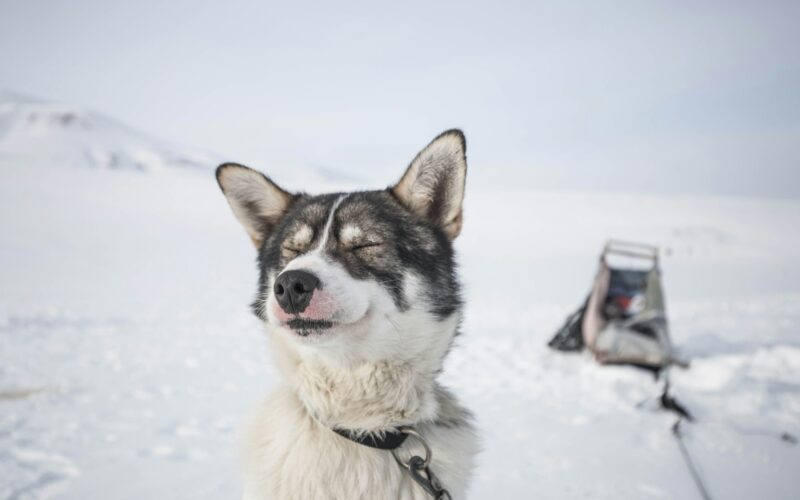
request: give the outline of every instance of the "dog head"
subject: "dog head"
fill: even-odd
[[[385,190],[315,195],[288,193],[260,172],[235,164],[222,164],[217,170],[217,180],[233,211],[257,248],[260,277],[254,311],[266,324],[269,332],[301,354],[357,361],[428,357],[441,361],[457,329],[461,310],[460,288],[455,272],[452,240],[460,233],[466,169],[465,144],[462,132],[453,130],[442,133],[415,157],[397,184]]]

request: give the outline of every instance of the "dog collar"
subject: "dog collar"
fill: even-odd
[[[384,433],[378,438],[371,434],[358,435],[349,430],[335,428],[331,429],[338,434],[358,444],[377,449],[385,450],[391,452],[399,466],[406,471],[411,479],[415,482],[431,497],[435,500],[452,500],[450,493],[441,484],[438,478],[431,469],[432,451],[428,443],[417,431],[410,427],[402,427],[398,430]],[[422,445],[424,449],[424,457],[413,455],[407,459],[403,459],[398,456],[396,451],[405,441],[409,435],[414,436]]]
[[[384,450],[393,450],[399,448],[406,440],[408,434],[398,431],[391,431],[383,433],[381,437],[369,433],[357,434],[352,431],[345,429],[333,428],[332,430],[341,436],[346,438],[356,443],[372,448]]]

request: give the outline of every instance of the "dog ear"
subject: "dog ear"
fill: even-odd
[[[390,190],[409,210],[441,228],[450,240],[456,239],[461,229],[462,221],[462,204],[467,166],[466,161],[466,144],[462,131],[453,129],[446,131],[437,137],[415,157],[398,183]]]
[[[232,163],[227,163],[219,166],[216,171],[216,177],[220,187],[235,215],[247,232],[257,249],[274,229],[277,224],[297,197],[285,191],[260,172],[244,166]]]

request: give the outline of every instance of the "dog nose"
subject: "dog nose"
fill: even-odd
[[[290,270],[280,274],[276,280],[273,289],[278,303],[284,311],[291,314],[295,314],[303,312],[310,302],[315,289],[319,288],[320,282],[316,276],[306,271],[298,270]]]

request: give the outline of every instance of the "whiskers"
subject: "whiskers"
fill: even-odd
[[[383,315],[386,320],[392,327],[394,331],[397,335],[397,340],[402,340],[404,336],[401,330],[398,326],[392,319],[388,313]]]
[[[258,318],[266,321],[267,317],[267,294],[260,294],[256,298],[251,305],[252,309]]]

